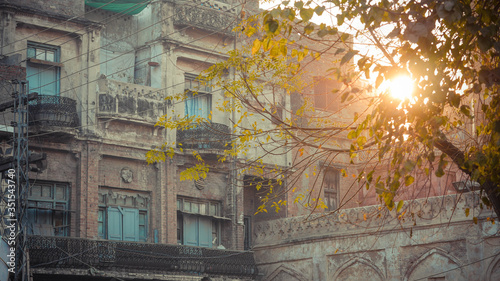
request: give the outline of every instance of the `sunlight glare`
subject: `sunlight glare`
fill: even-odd
[[[405,76],[398,76],[393,79],[391,79],[389,89],[392,96],[401,100],[403,100],[411,98],[413,90],[413,81],[409,76],[403,75]]]

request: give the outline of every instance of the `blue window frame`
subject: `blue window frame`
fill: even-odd
[[[31,184],[30,188],[28,202],[28,233],[37,235],[56,236],[69,236],[69,223],[70,219],[69,208],[69,185],[64,183],[44,183],[39,182]]]
[[[98,227],[99,237],[104,239],[126,241],[147,241],[147,212],[132,208],[128,208],[117,206],[115,207],[100,208],[98,216]]]
[[[187,92],[187,98],[185,102],[185,108],[186,116],[190,117],[199,118],[203,118],[208,119],[209,116],[212,109],[212,102],[211,87],[210,85],[206,85],[197,80],[195,75],[189,74],[185,74],[185,89]]]
[[[59,95],[60,91],[60,51],[59,47],[31,42],[28,42],[27,56],[28,60],[27,65],[27,79],[29,83],[30,92],[36,92],[41,95]]]
[[[186,198],[178,198],[177,203],[178,210],[177,223],[177,232],[178,244],[191,246],[212,247],[220,245],[220,203],[214,201],[198,200]]]

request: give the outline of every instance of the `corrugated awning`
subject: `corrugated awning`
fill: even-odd
[[[132,15],[138,14],[147,7],[151,0],[85,0],[85,4],[91,7],[109,11],[117,13]]]

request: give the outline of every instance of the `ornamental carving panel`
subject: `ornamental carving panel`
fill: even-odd
[[[106,87],[103,87],[103,91],[99,93],[98,98],[98,115],[104,117],[110,117],[108,116],[131,118],[152,123],[156,123],[157,116],[161,116],[165,114],[165,103],[163,99],[164,94],[165,94],[163,90],[145,86],[109,80],[104,80]]]
[[[191,26],[210,31],[221,33],[228,35],[233,35],[232,30],[235,26],[237,17],[235,13],[227,12],[223,12],[218,10],[201,7],[195,9],[191,6],[185,5],[176,5],[174,9],[174,25]]]

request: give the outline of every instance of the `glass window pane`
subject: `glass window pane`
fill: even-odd
[[[31,196],[33,197],[37,197],[37,198],[41,197],[41,186],[32,186],[31,189]]]
[[[141,241],[144,241],[145,239],[146,233],[145,226],[139,226],[139,236]]]
[[[58,186],[60,185],[56,186],[56,200],[65,200],[66,198],[65,190],[64,186]]]
[[[51,186],[42,186],[42,197],[45,198],[52,198],[52,190]]]
[[[200,204],[200,209],[199,213],[205,215],[207,214],[207,204],[205,203],[200,203],[199,206]]]
[[[139,216],[139,225],[140,225],[144,226],[146,221],[146,215],[144,213],[140,213]]]
[[[195,213],[199,213],[199,204],[197,203],[191,203],[192,212]]]
[[[210,206],[210,213],[208,214],[215,216],[217,215],[217,210],[216,205],[211,203]]]
[[[216,245],[220,244],[219,243],[218,239],[218,224],[216,220],[212,220],[212,242]]]
[[[42,49],[36,49],[36,59],[45,60],[46,60],[46,51]]]
[[[50,210],[38,210],[37,212],[38,214],[37,219],[37,223],[42,224],[52,225],[52,211]]]
[[[54,62],[55,60],[55,52],[53,51],[48,50],[47,52],[46,50],[46,60],[49,61]]]
[[[27,51],[27,57],[30,58],[35,58],[36,54],[36,49],[32,47],[29,47]]]
[[[182,201],[183,200],[179,199],[177,201],[177,210],[182,210],[180,211],[184,210],[182,208]]]
[[[184,202],[184,211],[190,212],[191,210],[191,203],[189,202]]]
[[[104,238],[104,229],[103,224],[104,223],[100,222],[98,224],[98,232],[99,238]]]

